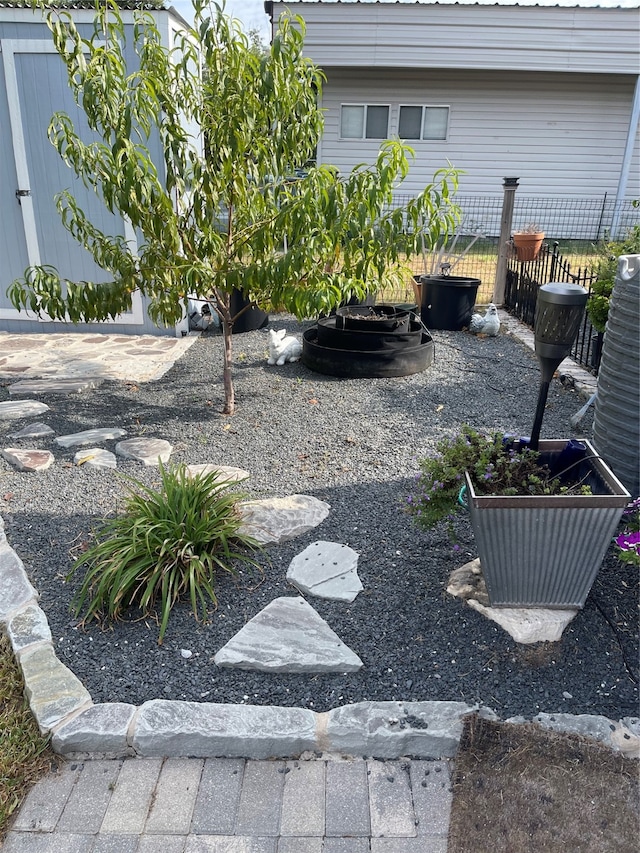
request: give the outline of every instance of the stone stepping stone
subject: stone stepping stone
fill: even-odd
[[[327,599],[352,602],[364,588],[357,573],[358,553],[346,545],[327,541],[316,541],[292,559],[285,578],[301,592]]]
[[[83,445],[92,444],[96,442],[119,438],[126,435],[126,431],[120,428],[96,428],[62,436],[55,439],[56,444],[62,447],[67,448]]]
[[[17,432],[13,433],[8,436],[11,438],[28,438],[47,437],[54,434],[54,430],[46,424],[39,422],[25,426]]]
[[[476,559],[451,572],[447,592],[466,601],[470,607],[501,626],[517,642],[523,644],[559,641],[564,630],[576,615],[578,610],[573,608],[555,609],[540,607],[527,608],[491,607],[479,559]]]
[[[244,502],[237,505],[243,520],[241,528],[243,533],[252,537],[262,544],[273,544],[289,540],[318,526],[328,515],[330,508],[329,504],[312,496],[295,494],[284,498],[274,498]]]
[[[172,445],[167,441],[162,439],[144,438],[135,438],[118,443],[115,449],[116,455],[125,458],[141,462],[146,466],[158,465],[160,461],[165,462],[169,460],[172,450]]]
[[[42,413],[49,410],[49,406],[41,402],[30,400],[23,400],[11,401],[6,401],[0,402],[0,419],[11,420],[31,417]]]
[[[221,667],[270,672],[356,672],[363,666],[361,659],[348,647],[308,603],[301,597],[281,597],[274,600],[247,623],[214,657],[214,662]]]
[[[240,482],[249,478],[251,474],[247,471],[237,467],[221,465],[207,464],[193,464],[187,466],[187,470],[190,476],[194,477],[199,476],[203,476],[217,471],[220,475],[215,482],[224,481],[231,483]]]
[[[115,454],[103,448],[87,448],[76,453],[74,457],[74,463],[79,466],[83,466],[89,468],[97,468],[102,469],[107,468],[114,469],[118,466]]]
[[[34,395],[46,393],[53,393],[64,394],[79,393],[86,390],[95,388],[102,384],[104,380],[99,378],[61,378],[59,379],[51,378],[49,379],[32,379],[22,380],[9,386],[8,390],[10,396],[19,395]]]
[[[31,472],[43,471],[49,468],[54,462],[54,456],[50,451],[34,449],[5,448],[0,452],[7,462],[20,471]]]

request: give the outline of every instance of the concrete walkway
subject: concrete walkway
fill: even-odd
[[[449,762],[414,760],[381,761],[356,759],[341,760],[334,757],[289,761],[255,761],[239,759],[196,758],[104,760],[68,763],[39,782],[30,792],[2,849],[3,853],[446,853],[451,799]]]

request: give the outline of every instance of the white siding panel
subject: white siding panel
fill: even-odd
[[[333,3],[273,3],[273,21],[287,8],[302,17],[306,24],[305,52],[322,68],[337,66],[443,68],[510,69],[634,74],[638,71],[640,50],[638,9],[519,6],[439,5],[435,4]]]
[[[460,193],[500,193],[503,176],[518,176],[523,192],[532,195],[565,196],[597,196],[616,191],[629,122],[635,79],[610,75],[581,75],[537,74],[512,73],[507,77],[498,73],[424,71],[413,74],[398,71],[372,72],[334,69],[329,76],[324,88],[325,129],[322,148],[322,162],[335,164],[344,173],[360,162],[374,162],[379,146],[379,140],[339,140],[340,103],[390,103],[392,136],[397,130],[397,106],[408,103],[447,104],[451,107],[448,139],[444,141],[409,141],[416,158],[402,191],[415,193],[431,180],[434,170],[449,162],[466,171],[460,182]],[[627,196],[640,196],[637,168],[632,174]],[[634,165],[638,164],[637,143]]]

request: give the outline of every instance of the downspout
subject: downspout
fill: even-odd
[[[611,237],[615,240],[619,226],[622,205],[626,194],[630,169],[640,117],[640,75],[636,79],[633,103],[625,148],[616,196],[611,226]]]

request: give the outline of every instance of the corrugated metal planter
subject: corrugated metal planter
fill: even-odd
[[[589,443],[587,447],[587,458],[581,463],[580,476],[587,476],[593,495],[507,496],[476,496],[470,477],[466,475],[468,504],[483,575],[492,606],[519,607],[582,608],[602,562],[630,495]],[[541,440],[539,449],[541,453],[559,454],[566,444],[566,440]]]

